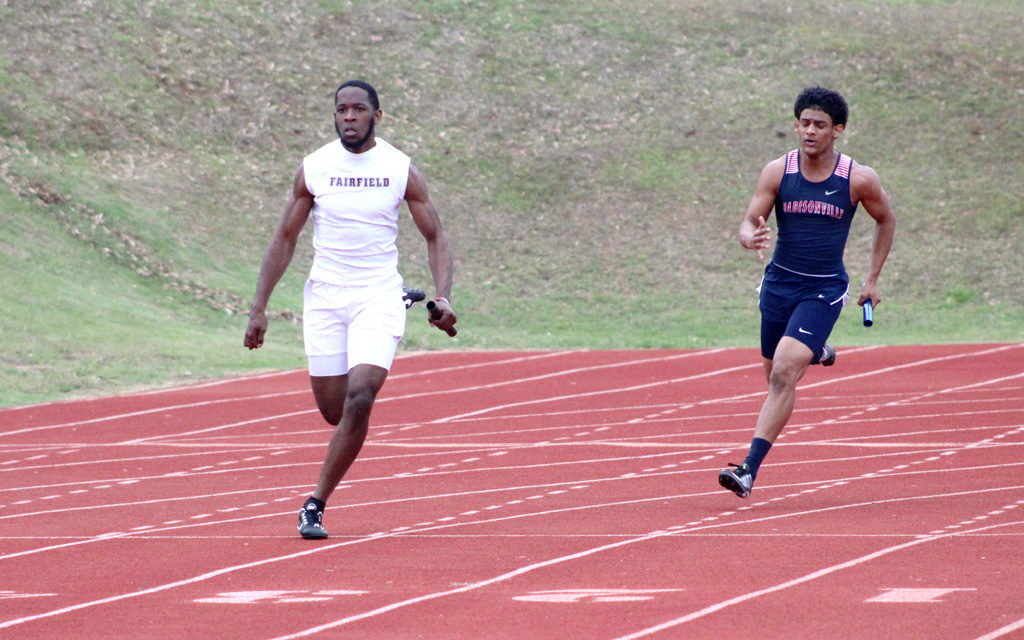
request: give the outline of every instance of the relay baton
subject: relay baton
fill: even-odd
[[[865,300],[863,306],[863,323],[865,327],[871,327],[873,324],[873,307],[872,300],[869,298]]]
[[[443,314],[434,301],[430,299],[426,304],[427,309],[432,319],[436,320],[441,318]],[[455,337],[457,333],[457,327],[453,326],[445,332],[451,337]]]

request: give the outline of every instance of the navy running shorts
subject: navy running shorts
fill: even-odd
[[[769,262],[760,289],[759,307],[761,314],[761,349],[763,358],[772,359],[779,341],[786,335],[806,345],[816,356],[820,353],[841,313],[848,291],[848,278],[845,273],[835,276],[820,277],[803,275],[788,271]]]

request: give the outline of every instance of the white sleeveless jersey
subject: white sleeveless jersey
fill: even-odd
[[[315,199],[313,209],[315,255],[309,279],[345,286],[382,285],[394,281],[401,282],[397,267],[398,208],[405,195],[410,166],[410,157],[378,138],[374,147],[361,154],[351,153],[337,140],[327,144],[304,158],[303,165],[306,186]]]

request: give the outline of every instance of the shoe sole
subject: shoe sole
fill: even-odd
[[[311,527],[304,530],[300,527],[299,532],[303,539],[324,539],[328,537],[328,533],[323,528],[313,528]]]
[[[721,486],[732,492],[740,498],[745,498],[749,496],[750,492],[743,487],[733,474],[724,471],[719,474],[719,482]]]
[[[825,360],[820,361],[821,365],[826,367],[834,365],[837,357],[837,352],[833,347],[830,357]]]

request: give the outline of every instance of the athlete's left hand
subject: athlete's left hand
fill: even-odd
[[[264,311],[251,308],[249,320],[244,339],[244,346],[250,350],[257,349],[263,345],[264,339],[268,326],[268,322]]]
[[[451,305],[450,301],[443,297],[433,299],[428,317],[430,324],[445,332],[450,336],[454,337],[458,333],[455,325],[457,321],[457,317]]]
[[[877,307],[881,300],[880,290],[877,282],[871,281],[863,281],[861,292],[858,301],[858,305],[863,306],[866,300],[870,299],[873,307]]]

